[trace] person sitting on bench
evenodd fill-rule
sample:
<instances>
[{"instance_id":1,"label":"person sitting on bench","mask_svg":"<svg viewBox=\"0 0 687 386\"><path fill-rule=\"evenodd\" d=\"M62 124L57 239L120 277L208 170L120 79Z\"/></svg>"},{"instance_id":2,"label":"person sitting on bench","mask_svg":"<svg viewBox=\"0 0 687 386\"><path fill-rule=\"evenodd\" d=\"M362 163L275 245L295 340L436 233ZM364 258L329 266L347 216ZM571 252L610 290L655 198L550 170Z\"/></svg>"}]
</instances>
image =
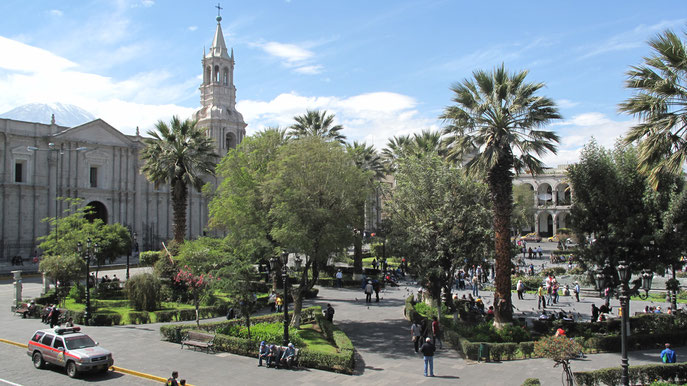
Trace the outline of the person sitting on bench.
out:
<instances>
[{"instance_id":1,"label":"person sitting on bench","mask_svg":"<svg viewBox=\"0 0 687 386\"><path fill-rule=\"evenodd\" d=\"M292 367L296 352L293 344L289 343L287 348L285 349L283 354L282 355L281 360L282 366L283 366L289 369Z\"/></svg>"}]
</instances>

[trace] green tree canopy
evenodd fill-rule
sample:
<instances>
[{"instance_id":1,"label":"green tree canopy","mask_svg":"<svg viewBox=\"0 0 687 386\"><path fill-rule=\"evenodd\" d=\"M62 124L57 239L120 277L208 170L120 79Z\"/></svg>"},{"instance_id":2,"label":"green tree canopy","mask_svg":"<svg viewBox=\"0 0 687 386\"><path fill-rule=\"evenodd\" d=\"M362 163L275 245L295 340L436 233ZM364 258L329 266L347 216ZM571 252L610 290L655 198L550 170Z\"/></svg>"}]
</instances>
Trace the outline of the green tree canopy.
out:
<instances>
[{"instance_id":1,"label":"green tree canopy","mask_svg":"<svg viewBox=\"0 0 687 386\"><path fill-rule=\"evenodd\" d=\"M367 178L341 146L328 142L318 137L308 137L288 143L279 149L279 156L270 166L270 172L264 187L264 196L271 197L272 202L269 215L273 224L270 234L285 251L302 253L306 256L299 282L299 288L295 292L294 317L291 323L297 327L300 323L300 313L304 294L313 287L319 276L319 271L326 263L332 253L342 250L352 243L352 231L360 201L366 198Z\"/></svg>"},{"instance_id":2,"label":"green tree canopy","mask_svg":"<svg viewBox=\"0 0 687 386\"><path fill-rule=\"evenodd\" d=\"M340 133L343 128L341 125L334 125L334 114L327 114L327 111L311 110L307 110L306 114L294 117L295 123L289 127L288 135L294 139L299 139L310 136L322 138L326 141L332 141L344 145L346 137Z\"/></svg>"}]
</instances>

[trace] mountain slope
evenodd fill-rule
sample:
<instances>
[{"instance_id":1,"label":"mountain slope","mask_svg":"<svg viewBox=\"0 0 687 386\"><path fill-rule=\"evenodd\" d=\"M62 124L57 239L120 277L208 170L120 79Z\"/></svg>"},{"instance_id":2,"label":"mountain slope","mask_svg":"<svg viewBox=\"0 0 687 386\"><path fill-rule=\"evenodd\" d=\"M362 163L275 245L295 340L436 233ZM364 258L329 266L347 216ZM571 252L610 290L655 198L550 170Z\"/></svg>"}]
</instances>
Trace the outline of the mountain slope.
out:
<instances>
[{"instance_id":1,"label":"mountain slope","mask_svg":"<svg viewBox=\"0 0 687 386\"><path fill-rule=\"evenodd\" d=\"M93 115L87 111L77 106L67 104L55 103L44 104L42 103L33 103L20 106L4 113L0 114L0 118L6 118L24 121L37 122L47 124L51 124L51 115L55 114L55 120L57 125L70 127L77 126L95 119Z\"/></svg>"}]
</instances>

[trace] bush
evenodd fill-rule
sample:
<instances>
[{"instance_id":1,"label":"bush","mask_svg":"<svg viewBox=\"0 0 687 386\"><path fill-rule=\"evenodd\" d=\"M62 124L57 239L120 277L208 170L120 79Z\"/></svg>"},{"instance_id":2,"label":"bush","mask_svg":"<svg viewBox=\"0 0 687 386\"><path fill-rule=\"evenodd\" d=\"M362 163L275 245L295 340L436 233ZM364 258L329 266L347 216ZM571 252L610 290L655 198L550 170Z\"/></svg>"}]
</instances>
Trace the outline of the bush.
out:
<instances>
[{"instance_id":1,"label":"bush","mask_svg":"<svg viewBox=\"0 0 687 386\"><path fill-rule=\"evenodd\" d=\"M146 324L150 322L150 320L149 313L144 311L142 312L134 311L130 311L128 314L129 320L131 324Z\"/></svg>"},{"instance_id":2,"label":"bush","mask_svg":"<svg viewBox=\"0 0 687 386\"><path fill-rule=\"evenodd\" d=\"M177 312L176 310L174 311L157 311L153 312L156 318L156 322L161 323L167 322L171 322L174 318L178 320Z\"/></svg>"},{"instance_id":3,"label":"bush","mask_svg":"<svg viewBox=\"0 0 687 386\"><path fill-rule=\"evenodd\" d=\"M562 267L551 267L547 268L541 272L541 276L549 276L551 275L556 276L560 276L565 274L566 272L566 268Z\"/></svg>"},{"instance_id":4,"label":"bush","mask_svg":"<svg viewBox=\"0 0 687 386\"><path fill-rule=\"evenodd\" d=\"M642 365L629 367L629 376L630 384L648 384L659 381L667 382L671 384L678 382L685 382L687 379L687 363L677 363L675 364ZM615 368L607 368L586 372L575 372L574 375L576 383L582 386L603 384L608 385L615 385L620 383L621 371L621 367Z\"/></svg>"},{"instance_id":5,"label":"bush","mask_svg":"<svg viewBox=\"0 0 687 386\"><path fill-rule=\"evenodd\" d=\"M530 358L532 355L534 351L534 342L521 342L519 345L520 350L522 353L524 357Z\"/></svg>"},{"instance_id":6,"label":"bush","mask_svg":"<svg viewBox=\"0 0 687 386\"><path fill-rule=\"evenodd\" d=\"M85 288L78 283L75 283L71 288L69 292L68 297L72 299L76 302L78 303L82 303L85 297Z\"/></svg>"},{"instance_id":7,"label":"bush","mask_svg":"<svg viewBox=\"0 0 687 386\"><path fill-rule=\"evenodd\" d=\"M582 351L582 347L578 343L563 336L554 336L550 337L545 337L534 343L535 355L551 359L558 362L558 361L570 359L574 358Z\"/></svg>"},{"instance_id":8,"label":"bush","mask_svg":"<svg viewBox=\"0 0 687 386\"><path fill-rule=\"evenodd\" d=\"M512 275L511 279L512 285L512 290L516 290L516 287L518 280L522 280L526 290L537 290L542 283L541 277L533 276L524 276Z\"/></svg>"},{"instance_id":9,"label":"bush","mask_svg":"<svg viewBox=\"0 0 687 386\"><path fill-rule=\"evenodd\" d=\"M91 317L91 321L92 325L97 326L106 326L119 325L121 321L121 315L114 313L94 313Z\"/></svg>"},{"instance_id":10,"label":"bush","mask_svg":"<svg viewBox=\"0 0 687 386\"><path fill-rule=\"evenodd\" d=\"M154 266L160 258L164 253L165 252L157 251L144 251L139 254L139 265L144 266Z\"/></svg>"},{"instance_id":11,"label":"bush","mask_svg":"<svg viewBox=\"0 0 687 386\"><path fill-rule=\"evenodd\" d=\"M577 266L568 271L567 273L570 275L582 275L586 273L587 271L581 267Z\"/></svg>"},{"instance_id":12,"label":"bush","mask_svg":"<svg viewBox=\"0 0 687 386\"><path fill-rule=\"evenodd\" d=\"M538 378L527 378L522 385L523 386L540 386L541 384Z\"/></svg>"},{"instance_id":13,"label":"bush","mask_svg":"<svg viewBox=\"0 0 687 386\"><path fill-rule=\"evenodd\" d=\"M149 273L145 273L132 276L126 283L126 291L131 307L139 311L155 311L158 307L160 301L159 297L160 287L160 281L153 275Z\"/></svg>"},{"instance_id":14,"label":"bush","mask_svg":"<svg viewBox=\"0 0 687 386\"><path fill-rule=\"evenodd\" d=\"M519 343L525 341L530 341L532 338L529 332L526 327L518 325L513 324L509 324L504 326L500 329L496 330L501 342L512 342Z\"/></svg>"}]
</instances>

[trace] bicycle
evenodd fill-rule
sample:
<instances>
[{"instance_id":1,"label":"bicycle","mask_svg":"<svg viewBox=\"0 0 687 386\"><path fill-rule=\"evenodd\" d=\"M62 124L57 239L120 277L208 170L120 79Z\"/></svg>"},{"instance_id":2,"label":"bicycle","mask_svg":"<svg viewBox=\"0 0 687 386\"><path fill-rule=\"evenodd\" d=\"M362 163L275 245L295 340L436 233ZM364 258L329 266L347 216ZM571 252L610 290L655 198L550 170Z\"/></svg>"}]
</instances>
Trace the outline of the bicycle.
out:
<instances>
[{"instance_id":1,"label":"bicycle","mask_svg":"<svg viewBox=\"0 0 687 386\"><path fill-rule=\"evenodd\" d=\"M555 363L553 367L557 367L562 364L563 368L563 372L561 377L562 385L567 386L574 386L575 382L574 381L574 377L568 359L560 360Z\"/></svg>"}]
</instances>

